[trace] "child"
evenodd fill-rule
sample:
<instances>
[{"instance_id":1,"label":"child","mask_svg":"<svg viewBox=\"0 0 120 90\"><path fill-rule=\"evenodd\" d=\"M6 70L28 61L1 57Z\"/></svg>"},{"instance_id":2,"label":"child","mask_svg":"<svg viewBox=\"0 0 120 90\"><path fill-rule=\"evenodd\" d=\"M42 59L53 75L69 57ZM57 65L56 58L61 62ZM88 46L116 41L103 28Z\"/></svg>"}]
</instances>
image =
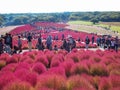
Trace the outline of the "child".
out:
<instances>
[{"instance_id":1,"label":"child","mask_svg":"<svg viewBox=\"0 0 120 90\"><path fill-rule=\"evenodd\" d=\"M54 47L55 52L56 51L58 51L58 48L56 44Z\"/></svg>"},{"instance_id":2,"label":"child","mask_svg":"<svg viewBox=\"0 0 120 90\"><path fill-rule=\"evenodd\" d=\"M14 46L14 50L13 50L12 54L17 54L18 48L17 46Z\"/></svg>"}]
</instances>

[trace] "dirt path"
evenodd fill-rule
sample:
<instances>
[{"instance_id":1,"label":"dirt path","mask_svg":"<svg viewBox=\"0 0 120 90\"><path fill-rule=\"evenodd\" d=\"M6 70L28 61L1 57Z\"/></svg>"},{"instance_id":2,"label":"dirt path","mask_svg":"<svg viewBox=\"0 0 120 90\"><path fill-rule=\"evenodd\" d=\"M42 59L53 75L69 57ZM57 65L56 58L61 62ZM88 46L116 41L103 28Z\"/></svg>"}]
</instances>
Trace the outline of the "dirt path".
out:
<instances>
[{"instance_id":1,"label":"dirt path","mask_svg":"<svg viewBox=\"0 0 120 90\"><path fill-rule=\"evenodd\" d=\"M97 33L99 35L110 35L116 37L114 36L118 36L120 39L120 33L114 33L113 31L104 29L104 28L96 26L82 25L78 25L68 24L71 25L67 27L67 28L80 31L90 33Z\"/></svg>"},{"instance_id":2,"label":"dirt path","mask_svg":"<svg viewBox=\"0 0 120 90\"><path fill-rule=\"evenodd\" d=\"M4 34L9 32L15 28L19 26L10 26L6 27L0 28L0 35L4 35Z\"/></svg>"}]
</instances>

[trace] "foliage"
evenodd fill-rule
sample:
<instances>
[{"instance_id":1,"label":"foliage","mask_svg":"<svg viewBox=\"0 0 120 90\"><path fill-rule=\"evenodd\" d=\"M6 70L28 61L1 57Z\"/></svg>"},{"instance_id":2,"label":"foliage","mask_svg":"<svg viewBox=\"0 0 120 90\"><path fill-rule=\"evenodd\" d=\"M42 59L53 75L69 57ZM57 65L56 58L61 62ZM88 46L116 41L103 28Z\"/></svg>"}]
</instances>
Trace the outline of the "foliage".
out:
<instances>
[{"instance_id":1,"label":"foliage","mask_svg":"<svg viewBox=\"0 0 120 90\"><path fill-rule=\"evenodd\" d=\"M34 22L42 21L57 22L68 22L70 20L77 20L90 21L94 21L92 20L96 21L96 19L98 23L98 21L109 22L120 22L120 12L65 12L61 13L21 13L17 14L19 13L13 14L0 14L0 26L4 25L8 26L9 25L17 25L26 24Z\"/></svg>"}]
</instances>

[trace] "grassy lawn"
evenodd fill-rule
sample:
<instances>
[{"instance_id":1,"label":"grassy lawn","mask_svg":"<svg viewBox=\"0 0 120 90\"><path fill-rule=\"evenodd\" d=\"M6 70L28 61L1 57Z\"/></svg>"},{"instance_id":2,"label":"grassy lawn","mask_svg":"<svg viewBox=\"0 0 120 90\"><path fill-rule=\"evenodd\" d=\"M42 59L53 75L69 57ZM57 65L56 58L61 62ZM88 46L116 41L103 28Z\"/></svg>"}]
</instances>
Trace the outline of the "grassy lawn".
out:
<instances>
[{"instance_id":1,"label":"grassy lawn","mask_svg":"<svg viewBox=\"0 0 120 90\"><path fill-rule=\"evenodd\" d=\"M69 24L80 25L78 24L83 25L93 25L93 23L88 21L69 21L68 24Z\"/></svg>"},{"instance_id":2,"label":"grassy lawn","mask_svg":"<svg viewBox=\"0 0 120 90\"><path fill-rule=\"evenodd\" d=\"M88 21L69 21L68 24L77 25L90 25L99 26L104 28L109 29L113 31L118 31L120 34L120 22L101 22L97 24L94 25L92 22Z\"/></svg>"}]
</instances>

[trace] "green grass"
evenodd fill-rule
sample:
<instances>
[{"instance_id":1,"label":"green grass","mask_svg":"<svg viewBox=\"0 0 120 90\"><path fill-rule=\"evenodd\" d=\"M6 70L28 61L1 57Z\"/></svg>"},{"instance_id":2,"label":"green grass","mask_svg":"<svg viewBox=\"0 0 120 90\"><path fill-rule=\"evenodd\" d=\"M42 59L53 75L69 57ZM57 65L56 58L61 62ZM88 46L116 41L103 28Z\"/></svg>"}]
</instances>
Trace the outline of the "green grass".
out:
<instances>
[{"instance_id":1,"label":"green grass","mask_svg":"<svg viewBox=\"0 0 120 90\"><path fill-rule=\"evenodd\" d=\"M78 24L85 25L93 25L93 23L88 21L69 21L68 24L73 24L80 25Z\"/></svg>"},{"instance_id":2,"label":"green grass","mask_svg":"<svg viewBox=\"0 0 120 90\"><path fill-rule=\"evenodd\" d=\"M102 24L99 24L95 26L100 26L111 30L114 31L118 31L120 34L120 26L116 26L112 25L109 27L109 25Z\"/></svg>"},{"instance_id":3,"label":"green grass","mask_svg":"<svg viewBox=\"0 0 120 90\"><path fill-rule=\"evenodd\" d=\"M104 28L109 29L113 31L118 31L120 34L120 26L119 25L115 25L116 21L115 23L113 22L109 22L106 24L99 22L101 23L95 24L95 26L99 26ZM79 25L94 25L92 22L88 21L69 21L68 24ZM117 22L118 24L120 23L118 22ZM110 25L109 26L109 24L110 24ZM110 26L112 27L109 27Z\"/></svg>"}]
</instances>

